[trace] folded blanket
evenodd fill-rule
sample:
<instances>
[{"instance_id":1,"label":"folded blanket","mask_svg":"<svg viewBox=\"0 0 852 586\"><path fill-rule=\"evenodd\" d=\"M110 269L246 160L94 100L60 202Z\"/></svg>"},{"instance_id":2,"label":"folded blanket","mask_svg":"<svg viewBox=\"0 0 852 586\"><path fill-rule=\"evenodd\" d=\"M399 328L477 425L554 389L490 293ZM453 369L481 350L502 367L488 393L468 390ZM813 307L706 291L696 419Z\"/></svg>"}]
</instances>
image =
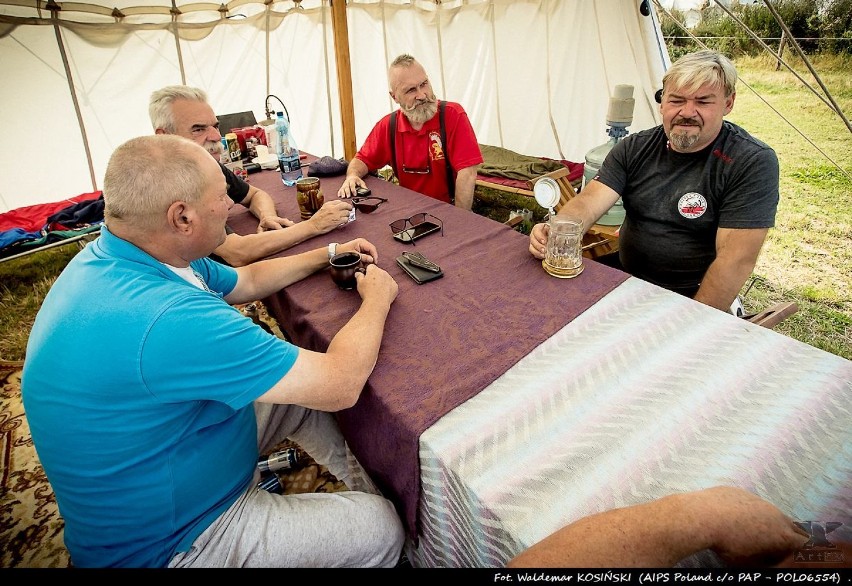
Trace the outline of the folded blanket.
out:
<instances>
[{"instance_id":1,"label":"folded blanket","mask_svg":"<svg viewBox=\"0 0 852 586\"><path fill-rule=\"evenodd\" d=\"M520 180L529 180L534 179L544 174L565 168L564 164L555 160L544 158L522 155L505 148L480 144L480 148L484 161L478 168L478 173L482 175L501 177Z\"/></svg>"},{"instance_id":2,"label":"folded blanket","mask_svg":"<svg viewBox=\"0 0 852 586\"><path fill-rule=\"evenodd\" d=\"M104 200L102 194L100 197L94 200L82 201L71 205L48 217L46 229L49 231L64 230L74 230L86 227L92 224L99 223L104 221Z\"/></svg>"}]
</instances>

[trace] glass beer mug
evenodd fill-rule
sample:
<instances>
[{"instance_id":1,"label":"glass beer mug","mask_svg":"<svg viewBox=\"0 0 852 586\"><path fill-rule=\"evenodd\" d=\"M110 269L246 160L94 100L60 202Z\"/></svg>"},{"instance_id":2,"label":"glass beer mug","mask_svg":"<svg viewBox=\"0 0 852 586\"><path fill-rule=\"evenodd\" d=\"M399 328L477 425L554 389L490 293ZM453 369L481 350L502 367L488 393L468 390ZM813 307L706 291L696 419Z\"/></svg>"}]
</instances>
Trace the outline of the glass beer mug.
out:
<instances>
[{"instance_id":1,"label":"glass beer mug","mask_svg":"<svg viewBox=\"0 0 852 586\"><path fill-rule=\"evenodd\" d=\"M543 267L550 275L560 278L573 278L580 274L584 269L581 250L581 243L583 236L583 224L580 219L568 216L551 215L547 222L548 230L545 258L542 262Z\"/></svg>"}]
</instances>

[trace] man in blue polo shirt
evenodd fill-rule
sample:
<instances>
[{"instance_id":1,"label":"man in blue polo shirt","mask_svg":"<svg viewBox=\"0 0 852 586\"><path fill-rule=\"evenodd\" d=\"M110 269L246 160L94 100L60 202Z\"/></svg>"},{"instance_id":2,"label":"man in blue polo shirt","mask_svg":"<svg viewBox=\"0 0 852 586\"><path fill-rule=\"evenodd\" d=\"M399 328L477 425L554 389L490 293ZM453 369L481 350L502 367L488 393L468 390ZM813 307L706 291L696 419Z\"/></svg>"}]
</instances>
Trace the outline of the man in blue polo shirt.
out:
<instances>
[{"instance_id":1,"label":"man in blue polo shirt","mask_svg":"<svg viewBox=\"0 0 852 586\"><path fill-rule=\"evenodd\" d=\"M264 297L328 265L326 248L233 269L207 257L223 241L230 202L219 165L202 147L178 136L158 135L132 139L118 148L110 159L104 180L105 225L100 236L70 262L46 297L32 329L22 381L23 400L37 453L53 488L65 526L65 541L75 567L198 567L393 566L398 560L405 535L392 505L380 496L363 492L281 495L258 490L257 455L289 437L351 487L345 443L330 412L353 406L375 364L387 314L398 292L394 278L374 264L379 254L371 243L360 238L337 246L338 251L357 251L368 268L355 276L362 305L322 354L302 349L265 332L230 305Z\"/></svg>"}]
</instances>

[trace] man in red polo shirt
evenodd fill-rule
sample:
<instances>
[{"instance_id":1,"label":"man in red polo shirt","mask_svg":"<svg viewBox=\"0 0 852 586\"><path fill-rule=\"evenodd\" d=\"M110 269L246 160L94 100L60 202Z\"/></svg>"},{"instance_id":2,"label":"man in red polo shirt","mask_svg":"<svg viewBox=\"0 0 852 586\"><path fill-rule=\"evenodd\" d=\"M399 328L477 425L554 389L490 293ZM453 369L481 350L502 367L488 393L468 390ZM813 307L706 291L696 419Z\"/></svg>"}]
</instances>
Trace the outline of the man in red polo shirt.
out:
<instances>
[{"instance_id":1,"label":"man in red polo shirt","mask_svg":"<svg viewBox=\"0 0 852 586\"><path fill-rule=\"evenodd\" d=\"M394 60L388 71L390 96L400 105L398 110L384 117L376 124L358 153L349 163L345 180L337 195L344 198L354 196L357 187L366 187L362 178L369 172L391 165L401 186L465 209L471 210L476 178L476 168L483 160L476 137L465 110L459 103L438 101L423 67L411 55L403 54ZM440 109L443 109L444 125L442 130Z\"/></svg>"}]
</instances>

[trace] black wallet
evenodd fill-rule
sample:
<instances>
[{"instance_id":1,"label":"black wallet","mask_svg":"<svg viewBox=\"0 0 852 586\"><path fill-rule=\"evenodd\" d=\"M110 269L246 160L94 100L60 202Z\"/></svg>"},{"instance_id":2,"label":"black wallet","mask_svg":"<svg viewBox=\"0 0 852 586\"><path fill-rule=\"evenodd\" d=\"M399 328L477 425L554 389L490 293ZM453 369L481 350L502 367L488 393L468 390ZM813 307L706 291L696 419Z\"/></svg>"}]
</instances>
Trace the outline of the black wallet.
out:
<instances>
[{"instance_id":1,"label":"black wallet","mask_svg":"<svg viewBox=\"0 0 852 586\"><path fill-rule=\"evenodd\" d=\"M421 284L443 277L443 271L434 272L412 265L404 256L400 256L395 259L398 264L413 280L419 284Z\"/></svg>"}]
</instances>

